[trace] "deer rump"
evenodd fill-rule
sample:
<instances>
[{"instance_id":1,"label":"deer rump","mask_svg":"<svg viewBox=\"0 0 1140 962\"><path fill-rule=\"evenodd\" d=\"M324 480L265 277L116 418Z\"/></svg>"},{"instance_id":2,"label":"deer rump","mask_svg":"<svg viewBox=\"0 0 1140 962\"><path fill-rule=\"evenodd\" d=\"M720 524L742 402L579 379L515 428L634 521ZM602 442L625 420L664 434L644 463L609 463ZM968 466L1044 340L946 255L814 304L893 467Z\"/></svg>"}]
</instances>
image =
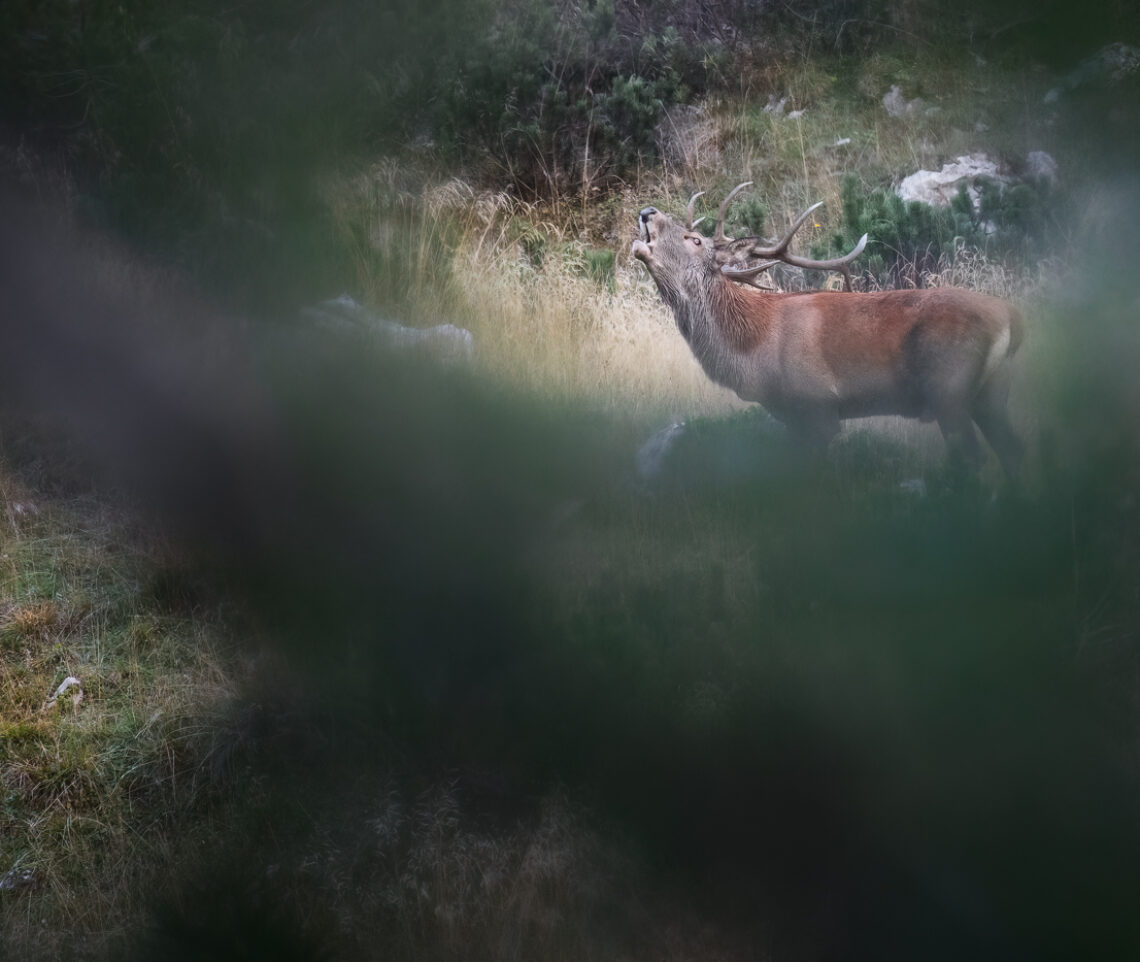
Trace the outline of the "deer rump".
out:
<instances>
[{"instance_id":1,"label":"deer rump","mask_svg":"<svg viewBox=\"0 0 1140 962\"><path fill-rule=\"evenodd\" d=\"M1020 312L1008 301L960 289L949 288L852 294L847 265L863 251L866 235L848 255L830 260L812 260L789 253L790 239L815 208L806 211L777 244L751 237L734 240L724 234L723 223L728 201L739 187L722 202L714 234L708 239L694 230L692 198L684 225L651 207L642 210L632 254L646 265L680 330L707 374L746 400L757 401L797 433L821 443L837 433L841 420L872 415L896 415L938 422L948 442L959 445L969 461L978 464L982 455L973 426L978 425L1009 475L1015 474L1023 451L1006 414L1011 358L1024 337ZM757 280L773 263L843 271L849 290L842 292L770 293Z\"/></svg>"}]
</instances>

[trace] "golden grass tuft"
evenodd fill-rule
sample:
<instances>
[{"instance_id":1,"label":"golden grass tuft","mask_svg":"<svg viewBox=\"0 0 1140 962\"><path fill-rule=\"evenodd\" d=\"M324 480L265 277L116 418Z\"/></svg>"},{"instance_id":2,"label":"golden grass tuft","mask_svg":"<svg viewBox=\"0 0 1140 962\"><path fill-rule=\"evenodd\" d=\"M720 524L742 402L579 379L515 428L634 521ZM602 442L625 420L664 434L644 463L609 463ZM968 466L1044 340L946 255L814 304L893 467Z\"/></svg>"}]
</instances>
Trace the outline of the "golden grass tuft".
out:
<instances>
[{"instance_id":1,"label":"golden grass tuft","mask_svg":"<svg viewBox=\"0 0 1140 962\"><path fill-rule=\"evenodd\" d=\"M725 412L739 405L730 393L708 382L655 290L641 272L640 265L618 262L612 293L582 275L580 265L581 244L572 243L536 270L520 253L499 250L484 259L475 251L461 251L456 260L456 273L464 277L459 317L475 333L481 367L495 378L556 400L581 400L608 408L647 414L675 410L697 413Z\"/></svg>"},{"instance_id":2,"label":"golden grass tuft","mask_svg":"<svg viewBox=\"0 0 1140 962\"><path fill-rule=\"evenodd\" d=\"M46 636L59 622L59 612L56 604L51 601L42 601L29 604L15 606L0 622L0 636L6 636L16 639L34 638Z\"/></svg>"}]
</instances>

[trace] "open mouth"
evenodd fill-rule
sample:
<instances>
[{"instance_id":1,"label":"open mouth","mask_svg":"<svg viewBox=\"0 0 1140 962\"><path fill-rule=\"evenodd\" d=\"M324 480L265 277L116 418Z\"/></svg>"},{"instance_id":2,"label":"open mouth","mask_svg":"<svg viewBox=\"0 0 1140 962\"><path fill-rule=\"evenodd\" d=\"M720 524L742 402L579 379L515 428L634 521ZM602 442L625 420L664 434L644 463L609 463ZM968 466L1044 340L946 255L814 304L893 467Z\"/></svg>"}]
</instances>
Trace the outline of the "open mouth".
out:
<instances>
[{"instance_id":1,"label":"open mouth","mask_svg":"<svg viewBox=\"0 0 1140 962\"><path fill-rule=\"evenodd\" d=\"M655 239L655 232L652 228L653 221L656 214L656 210L652 208L647 208L640 213L638 220L639 234L639 239L648 244L652 244Z\"/></svg>"},{"instance_id":2,"label":"open mouth","mask_svg":"<svg viewBox=\"0 0 1140 962\"><path fill-rule=\"evenodd\" d=\"M631 251L634 257L643 261L648 265L652 254L652 248L654 237L650 227L653 210L648 210L641 213L638 220L638 236L633 242Z\"/></svg>"}]
</instances>

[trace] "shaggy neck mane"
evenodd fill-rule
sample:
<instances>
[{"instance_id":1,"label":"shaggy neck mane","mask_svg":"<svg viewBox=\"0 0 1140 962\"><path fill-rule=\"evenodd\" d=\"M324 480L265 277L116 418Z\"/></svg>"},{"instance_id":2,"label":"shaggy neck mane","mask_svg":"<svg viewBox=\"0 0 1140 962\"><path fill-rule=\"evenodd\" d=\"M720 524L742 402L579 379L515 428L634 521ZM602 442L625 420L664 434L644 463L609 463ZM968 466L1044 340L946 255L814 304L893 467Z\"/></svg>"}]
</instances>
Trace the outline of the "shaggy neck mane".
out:
<instances>
[{"instance_id":1,"label":"shaggy neck mane","mask_svg":"<svg viewBox=\"0 0 1140 962\"><path fill-rule=\"evenodd\" d=\"M710 299L714 321L719 327L729 347L735 351L748 352L764 337L770 325L771 306L766 296L757 291L748 289L722 276L714 279L710 293Z\"/></svg>"}]
</instances>

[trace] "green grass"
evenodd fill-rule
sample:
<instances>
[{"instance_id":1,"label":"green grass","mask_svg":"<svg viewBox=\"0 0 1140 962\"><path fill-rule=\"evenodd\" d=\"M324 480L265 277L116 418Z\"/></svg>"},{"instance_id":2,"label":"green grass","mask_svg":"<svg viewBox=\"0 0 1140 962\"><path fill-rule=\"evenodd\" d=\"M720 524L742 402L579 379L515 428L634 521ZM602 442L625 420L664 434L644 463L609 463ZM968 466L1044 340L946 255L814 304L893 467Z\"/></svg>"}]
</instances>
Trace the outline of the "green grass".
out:
<instances>
[{"instance_id":1,"label":"green grass","mask_svg":"<svg viewBox=\"0 0 1140 962\"><path fill-rule=\"evenodd\" d=\"M134 919L137 908L131 895L140 865L151 860L172 825L182 823L212 789L202 767L216 717L232 696L237 663L221 621L212 610L170 610L147 593L158 572L171 572L175 557L152 536L143 535L126 510L87 498L56 496L26 488L9 462L2 467L6 518L0 529L0 776L3 786L0 853L0 874L32 872L28 890L7 894L0 906L3 945L23 957L58 955L79 931L93 952ZM48 708L48 700L66 676L81 680Z\"/></svg>"}]
</instances>

